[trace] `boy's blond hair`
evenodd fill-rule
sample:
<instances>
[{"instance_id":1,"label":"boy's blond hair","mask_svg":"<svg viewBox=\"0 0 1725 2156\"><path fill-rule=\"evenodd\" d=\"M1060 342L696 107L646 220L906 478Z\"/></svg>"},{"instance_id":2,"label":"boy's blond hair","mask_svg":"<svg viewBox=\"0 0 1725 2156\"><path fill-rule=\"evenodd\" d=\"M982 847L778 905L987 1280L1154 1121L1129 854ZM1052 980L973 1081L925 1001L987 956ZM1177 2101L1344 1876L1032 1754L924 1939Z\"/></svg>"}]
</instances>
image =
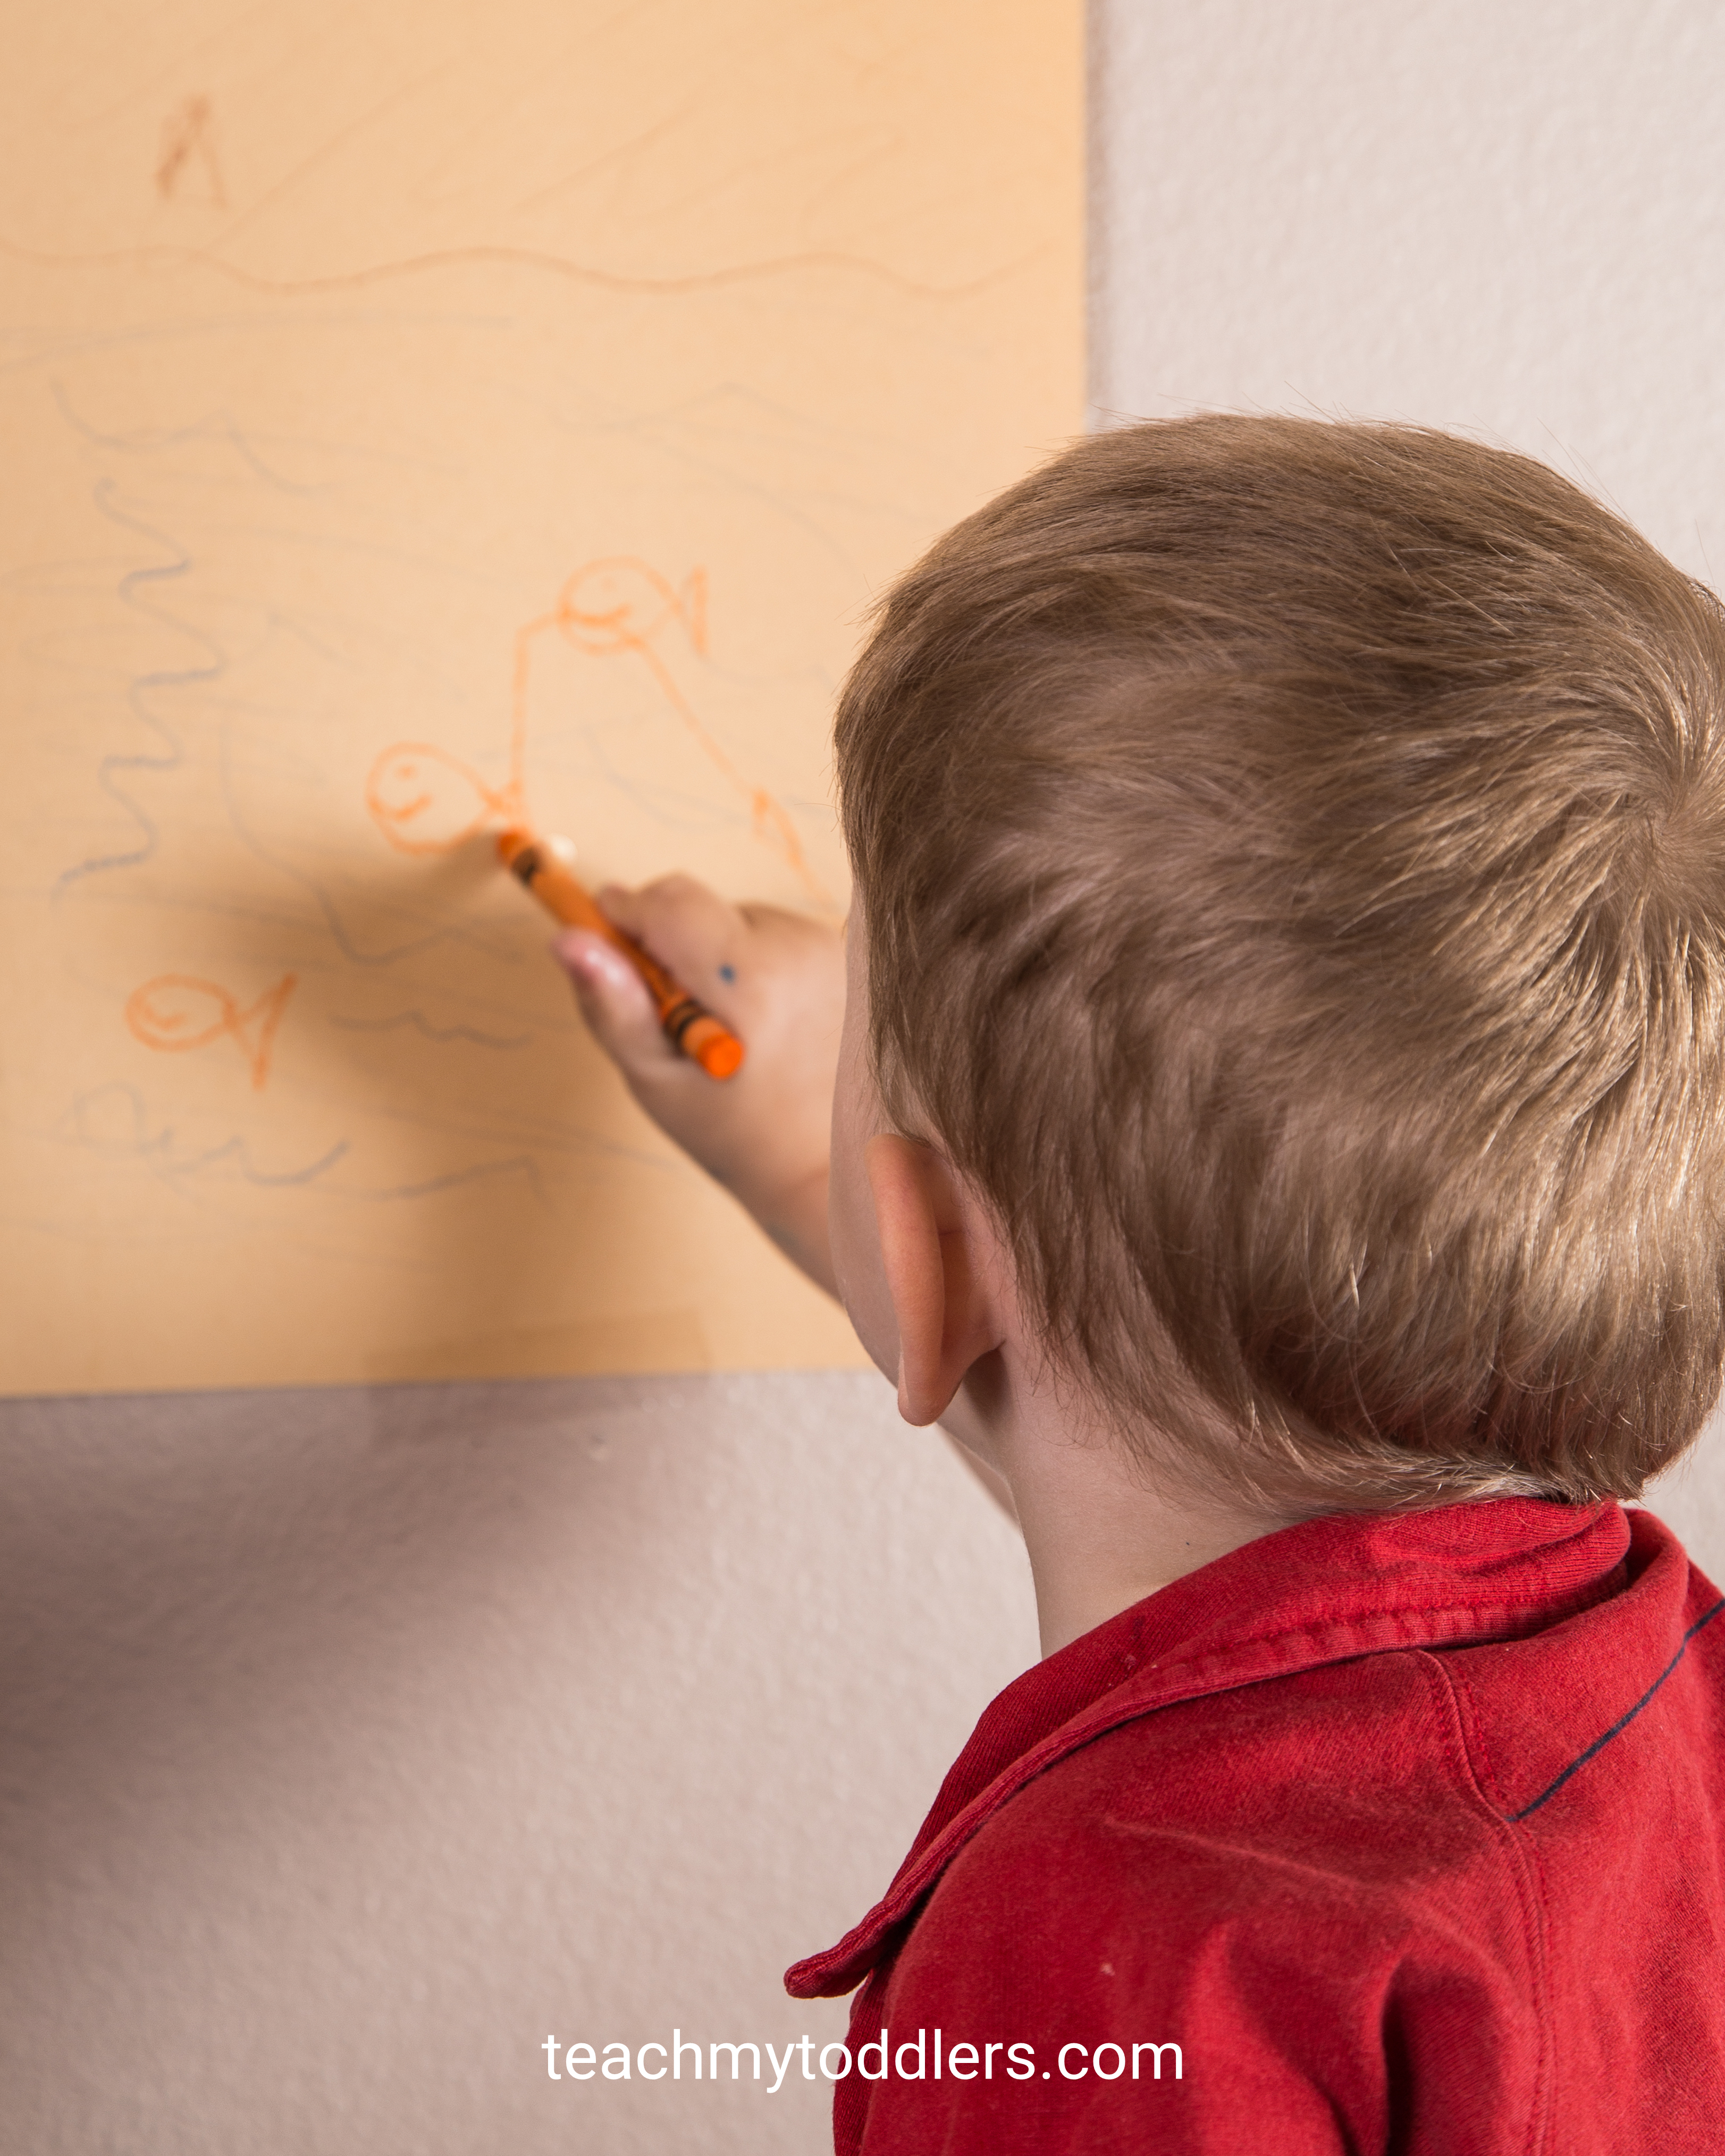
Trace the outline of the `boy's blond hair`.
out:
<instances>
[{"instance_id":1,"label":"boy's blond hair","mask_svg":"<svg viewBox=\"0 0 1725 2156\"><path fill-rule=\"evenodd\" d=\"M1186 1461L1210 1481L1294 1509L1421 1504L1501 1491L1631 1496L1693 1436L1718 1390L1725 1337L1725 631L1719 604L1613 515L1535 461L1414 428L1212 416L1122 429L1082 442L947 534L889 596L839 704L836 744L843 814L869 939L874 1058L890 1113L941 1144L999 1216L1053 1359L1141 1446L1173 1424Z\"/></svg>"}]
</instances>

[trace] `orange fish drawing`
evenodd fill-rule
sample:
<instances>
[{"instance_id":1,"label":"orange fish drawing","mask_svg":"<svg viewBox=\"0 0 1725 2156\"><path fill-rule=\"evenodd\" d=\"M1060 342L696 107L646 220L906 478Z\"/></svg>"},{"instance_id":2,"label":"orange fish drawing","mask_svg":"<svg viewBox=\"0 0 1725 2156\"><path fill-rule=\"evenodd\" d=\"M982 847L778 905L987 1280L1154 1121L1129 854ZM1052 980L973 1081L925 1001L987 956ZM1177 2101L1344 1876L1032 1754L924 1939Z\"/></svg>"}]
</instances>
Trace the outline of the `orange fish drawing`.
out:
<instances>
[{"instance_id":1,"label":"orange fish drawing","mask_svg":"<svg viewBox=\"0 0 1725 2156\"><path fill-rule=\"evenodd\" d=\"M201 1048L230 1035L248 1061L254 1086L261 1090L267 1079L274 1041L287 1003L298 981L290 972L245 1010L219 984L195 977L170 973L156 977L138 988L127 1000L123 1014L127 1028L142 1045L157 1050L178 1052Z\"/></svg>"},{"instance_id":2,"label":"orange fish drawing","mask_svg":"<svg viewBox=\"0 0 1725 2156\"><path fill-rule=\"evenodd\" d=\"M539 639L557 631L579 650L600 658L634 654L645 665L672 711L725 783L749 805L754 835L781 855L823 911L835 911L831 897L809 868L791 817L771 793L747 780L685 696L659 646L664 631L675 626L698 656L707 652L707 573L697 567L678 588L641 559L619 556L588 562L568 578L551 612L523 625L516 634L507 779L501 788L492 788L471 767L432 744L398 742L382 751L372 767L365 790L367 808L385 837L399 850L413 854L450 853L490 826L532 823L526 805L526 764L533 654Z\"/></svg>"},{"instance_id":3,"label":"orange fish drawing","mask_svg":"<svg viewBox=\"0 0 1725 2156\"><path fill-rule=\"evenodd\" d=\"M452 851L499 816L508 821L516 814L513 787L493 790L469 766L435 746L403 742L386 748L373 762L365 790L368 809L385 837L404 852L427 854Z\"/></svg>"},{"instance_id":4,"label":"orange fish drawing","mask_svg":"<svg viewBox=\"0 0 1725 2156\"><path fill-rule=\"evenodd\" d=\"M597 654L643 649L659 630L671 620L680 622L695 652L704 654L707 648L706 617L707 579L704 569L692 571L680 591L647 564L631 557L613 557L587 564L575 573L559 596L555 615L556 624L579 647Z\"/></svg>"},{"instance_id":5,"label":"orange fish drawing","mask_svg":"<svg viewBox=\"0 0 1725 2156\"><path fill-rule=\"evenodd\" d=\"M756 837L780 852L819 906L831 911L832 900L808 866L798 837L786 810L768 791L749 783L691 706L655 644L660 631L673 622L680 625L692 649L701 655L707 650L707 580L704 568L693 571L679 590L649 565L632 557L612 557L586 564L565 584L551 620L577 648L598 657L635 653L647 665L668 702L706 757L730 786L749 802ZM524 737L526 673L517 658L516 738Z\"/></svg>"}]
</instances>

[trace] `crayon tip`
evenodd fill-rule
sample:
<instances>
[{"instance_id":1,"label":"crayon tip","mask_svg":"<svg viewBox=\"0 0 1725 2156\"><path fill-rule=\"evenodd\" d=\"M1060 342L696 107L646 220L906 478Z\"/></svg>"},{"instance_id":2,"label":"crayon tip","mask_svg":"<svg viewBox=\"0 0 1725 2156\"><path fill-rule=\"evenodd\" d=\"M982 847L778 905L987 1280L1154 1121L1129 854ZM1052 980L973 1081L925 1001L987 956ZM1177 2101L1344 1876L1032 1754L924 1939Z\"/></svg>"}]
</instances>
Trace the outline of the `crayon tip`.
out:
<instances>
[{"instance_id":1,"label":"crayon tip","mask_svg":"<svg viewBox=\"0 0 1725 2156\"><path fill-rule=\"evenodd\" d=\"M538 835L524 825L509 825L499 833L496 840L496 851L505 866L512 866L517 857L529 847L536 847L542 855L570 866L577 858L577 850L572 839L559 834Z\"/></svg>"},{"instance_id":2,"label":"crayon tip","mask_svg":"<svg viewBox=\"0 0 1725 2156\"><path fill-rule=\"evenodd\" d=\"M733 1036L706 1044L697 1051L695 1060L711 1077L721 1081L732 1075L742 1065L745 1055L742 1043Z\"/></svg>"}]
</instances>

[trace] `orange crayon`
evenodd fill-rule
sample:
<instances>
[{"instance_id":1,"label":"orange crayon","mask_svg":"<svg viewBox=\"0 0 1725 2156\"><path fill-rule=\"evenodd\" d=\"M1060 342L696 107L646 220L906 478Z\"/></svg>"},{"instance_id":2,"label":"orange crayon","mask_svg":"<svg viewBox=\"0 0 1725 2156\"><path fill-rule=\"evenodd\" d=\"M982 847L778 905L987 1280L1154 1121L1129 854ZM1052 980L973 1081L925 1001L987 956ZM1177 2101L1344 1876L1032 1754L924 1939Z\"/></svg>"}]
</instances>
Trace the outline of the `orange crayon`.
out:
<instances>
[{"instance_id":1,"label":"orange crayon","mask_svg":"<svg viewBox=\"0 0 1725 2156\"><path fill-rule=\"evenodd\" d=\"M729 1079L742 1065L746 1052L742 1041L685 989L666 970L604 916L587 890L548 844L521 828L508 828L499 835L497 850L505 865L560 922L597 933L629 959L654 996L662 1027L674 1045L715 1079Z\"/></svg>"}]
</instances>

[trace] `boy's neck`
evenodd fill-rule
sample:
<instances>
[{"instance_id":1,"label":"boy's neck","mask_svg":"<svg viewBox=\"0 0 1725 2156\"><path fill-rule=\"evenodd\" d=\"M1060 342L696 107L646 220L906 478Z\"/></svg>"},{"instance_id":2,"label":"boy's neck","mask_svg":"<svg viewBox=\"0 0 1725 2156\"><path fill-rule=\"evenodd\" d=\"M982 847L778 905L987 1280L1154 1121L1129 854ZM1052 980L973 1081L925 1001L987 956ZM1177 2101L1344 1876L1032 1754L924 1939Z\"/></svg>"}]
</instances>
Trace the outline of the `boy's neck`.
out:
<instances>
[{"instance_id":1,"label":"boy's neck","mask_svg":"<svg viewBox=\"0 0 1725 2156\"><path fill-rule=\"evenodd\" d=\"M1287 1517L1184 1493L1165 1477L1154 1487L1117 1435L1080 1423L1066 1391L1012 1384L1004 1368L977 1368L941 1419L950 1433L1006 1481L1016 1508L1034 1582L1041 1649L1045 1658L1171 1582L1289 1522Z\"/></svg>"}]
</instances>

